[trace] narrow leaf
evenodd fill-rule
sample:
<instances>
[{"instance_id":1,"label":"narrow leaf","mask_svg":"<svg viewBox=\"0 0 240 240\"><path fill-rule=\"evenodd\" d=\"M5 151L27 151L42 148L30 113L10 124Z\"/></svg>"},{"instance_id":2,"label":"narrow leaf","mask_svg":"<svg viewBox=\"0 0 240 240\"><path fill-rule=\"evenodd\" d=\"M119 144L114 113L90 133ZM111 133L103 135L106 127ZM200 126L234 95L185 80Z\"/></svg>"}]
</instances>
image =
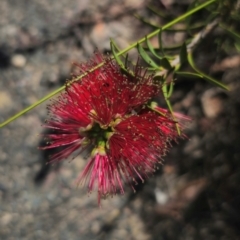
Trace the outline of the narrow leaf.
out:
<instances>
[{"instance_id":1,"label":"narrow leaf","mask_svg":"<svg viewBox=\"0 0 240 240\"><path fill-rule=\"evenodd\" d=\"M186 72L176 71L175 74L185 77L190 78L194 77L194 78L198 77L196 78L203 78L203 76L199 74L190 72Z\"/></svg>"},{"instance_id":2,"label":"narrow leaf","mask_svg":"<svg viewBox=\"0 0 240 240\"><path fill-rule=\"evenodd\" d=\"M215 85L225 90L229 90L229 88L227 86L213 78L207 75L198 69L195 65L194 61L192 57L192 53L190 52L188 55L188 61L190 65L193 69L194 70L199 74L206 80Z\"/></svg>"},{"instance_id":3,"label":"narrow leaf","mask_svg":"<svg viewBox=\"0 0 240 240\"><path fill-rule=\"evenodd\" d=\"M138 51L140 55L145 61L147 63L151 66L155 68L159 68L159 65L155 63L155 62L147 53L139 43L137 46Z\"/></svg>"},{"instance_id":4,"label":"narrow leaf","mask_svg":"<svg viewBox=\"0 0 240 240\"><path fill-rule=\"evenodd\" d=\"M173 92L174 84L173 80L172 80L169 86L168 93L167 92L167 97L170 98Z\"/></svg>"},{"instance_id":5,"label":"narrow leaf","mask_svg":"<svg viewBox=\"0 0 240 240\"><path fill-rule=\"evenodd\" d=\"M166 103L171 114L174 120L177 122L174 115L173 110L171 104L169 100L168 93L167 84L165 84L167 83L163 84L163 93ZM179 135L181 134L180 127L179 129L178 123L176 123L176 128Z\"/></svg>"},{"instance_id":6,"label":"narrow leaf","mask_svg":"<svg viewBox=\"0 0 240 240\"><path fill-rule=\"evenodd\" d=\"M159 30L158 39L159 47L160 51L163 56L166 55L164 53L162 41L162 29Z\"/></svg>"},{"instance_id":7,"label":"narrow leaf","mask_svg":"<svg viewBox=\"0 0 240 240\"><path fill-rule=\"evenodd\" d=\"M161 66L168 70L172 69L172 67L167 58L164 57L161 61Z\"/></svg>"},{"instance_id":8,"label":"narrow leaf","mask_svg":"<svg viewBox=\"0 0 240 240\"><path fill-rule=\"evenodd\" d=\"M176 44L171 46L164 46L163 49L165 52L168 51L173 51L181 49L183 43L178 43L180 44ZM157 48L153 48L155 52L160 52L160 48L156 47ZM190 43L192 39L188 39L184 42L187 44ZM147 51L148 49L148 47L143 47L145 48L143 49ZM161 55L163 58L162 54Z\"/></svg>"},{"instance_id":9,"label":"narrow leaf","mask_svg":"<svg viewBox=\"0 0 240 240\"><path fill-rule=\"evenodd\" d=\"M126 54L124 66L126 70L128 67L128 54Z\"/></svg>"},{"instance_id":10,"label":"narrow leaf","mask_svg":"<svg viewBox=\"0 0 240 240\"><path fill-rule=\"evenodd\" d=\"M114 41L111 39L110 42L110 47L113 55L117 63L124 69L125 67L125 65L122 61L117 53L118 52L117 49L118 49Z\"/></svg>"},{"instance_id":11,"label":"narrow leaf","mask_svg":"<svg viewBox=\"0 0 240 240\"><path fill-rule=\"evenodd\" d=\"M158 55L155 50L154 48L147 37L146 36L146 41L148 48L153 55L157 58L161 60L162 58L162 56Z\"/></svg>"},{"instance_id":12,"label":"narrow leaf","mask_svg":"<svg viewBox=\"0 0 240 240\"><path fill-rule=\"evenodd\" d=\"M183 64L187 61L187 48L185 42L182 44L182 46L180 50L180 63Z\"/></svg>"}]
</instances>

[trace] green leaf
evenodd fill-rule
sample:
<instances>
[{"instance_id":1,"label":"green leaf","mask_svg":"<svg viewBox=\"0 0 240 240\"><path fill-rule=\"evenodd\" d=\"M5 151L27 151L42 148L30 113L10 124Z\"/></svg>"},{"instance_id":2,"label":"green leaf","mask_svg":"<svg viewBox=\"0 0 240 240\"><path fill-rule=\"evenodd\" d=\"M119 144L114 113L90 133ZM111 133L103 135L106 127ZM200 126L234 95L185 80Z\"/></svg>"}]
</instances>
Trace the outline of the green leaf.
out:
<instances>
[{"instance_id":1,"label":"green leaf","mask_svg":"<svg viewBox=\"0 0 240 240\"><path fill-rule=\"evenodd\" d=\"M182 44L177 44L173 46L166 46L162 49L165 51L172 51L180 49L181 45ZM160 48L155 48L153 49L157 52L160 52ZM163 57L162 53L161 55L158 55L162 57Z\"/></svg>"},{"instance_id":2,"label":"green leaf","mask_svg":"<svg viewBox=\"0 0 240 240\"><path fill-rule=\"evenodd\" d=\"M155 68L159 68L159 65L156 63L155 62L147 53L139 43L137 46L138 51L140 55L145 61L147 63L151 66Z\"/></svg>"},{"instance_id":3,"label":"green leaf","mask_svg":"<svg viewBox=\"0 0 240 240\"><path fill-rule=\"evenodd\" d=\"M191 24L191 26L182 28L170 28L163 31L170 32L187 32L189 30L197 30L206 26L206 23L199 22L197 23Z\"/></svg>"},{"instance_id":4,"label":"green leaf","mask_svg":"<svg viewBox=\"0 0 240 240\"><path fill-rule=\"evenodd\" d=\"M190 72L184 72L176 71L175 74L185 77L190 78L194 77L194 78L198 77L196 78L203 78L203 76L199 74Z\"/></svg>"},{"instance_id":5,"label":"green leaf","mask_svg":"<svg viewBox=\"0 0 240 240\"><path fill-rule=\"evenodd\" d=\"M184 42L180 50L180 63L183 64L186 62L187 62L187 48L185 42Z\"/></svg>"},{"instance_id":6,"label":"green leaf","mask_svg":"<svg viewBox=\"0 0 240 240\"><path fill-rule=\"evenodd\" d=\"M169 92L167 88L167 84L165 84L167 83L163 84L163 93L166 103L171 114L174 120L176 120L174 116L173 110L171 104L171 102L169 100ZM176 124L176 128L179 135L181 134L180 128L179 127L177 122Z\"/></svg>"},{"instance_id":7,"label":"green leaf","mask_svg":"<svg viewBox=\"0 0 240 240\"><path fill-rule=\"evenodd\" d=\"M158 55L155 50L153 46L151 44L148 38L146 36L146 42L148 47L148 51L149 49L151 53L157 58L161 60L162 58L162 56Z\"/></svg>"},{"instance_id":8,"label":"green leaf","mask_svg":"<svg viewBox=\"0 0 240 240\"><path fill-rule=\"evenodd\" d=\"M162 41L162 29L159 29L158 38L159 47L160 51L163 56L166 55L164 53Z\"/></svg>"},{"instance_id":9,"label":"green leaf","mask_svg":"<svg viewBox=\"0 0 240 240\"><path fill-rule=\"evenodd\" d=\"M167 58L165 56L161 61L161 66L168 70L172 69L172 67Z\"/></svg>"},{"instance_id":10,"label":"green leaf","mask_svg":"<svg viewBox=\"0 0 240 240\"><path fill-rule=\"evenodd\" d=\"M196 67L192 56L192 55L191 51L188 55L188 61L191 67L206 80L215 85L225 90L229 90L229 88L225 85L222 83L218 81L212 77L209 76L204 73Z\"/></svg>"},{"instance_id":11,"label":"green leaf","mask_svg":"<svg viewBox=\"0 0 240 240\"><path fill-rule=\"evenodd\" d=\"M180 44L176 44L171 46L164 46L163 49L165 52L168 51L173 51L181 49L183 43L178 43ZM156 47L157 48L153 48L156 53L159 52L160 52L160 48ZM187 44L190 43L192 39L188 39L184 42ZM151 50L147 47L144 47L144 50ZM157 55L160 56L162 57L160 58L164 57L161 55Z\"/></svg>"},{"instance_id":12,"label":"green leaf","mask_svg":"<svg viewBox=\"0 0 240 240\"><path fill-rule=\"evenodd\" d=\"M111 39L110 41L110 45L112 53L116 61L121 67L121 68L125 69L125 65L121 59L120 58L118 54L117 55L118 51L119 53L118 48L114 41Z\"/></svg>"},{"instance_id":13,"label":"green leaf","mask_svg":"<svg viewBox=\"0 0 240 240\"><path fill-rule=\"evenodd\" d=\"M128 67L128 62L129 62L128 58L128 54L126 54L124 66L126 70Z\"/></svg>"},{"instance_id":14,"label":"green leaf","mask_svg":"<svg viewBox=\"0 0 240 240\"><path fill-rule=\"evenodd\" d=\"M174 81L172 80L169 86L168 92L167 93L167 97L170 98L173 92L174 85Z\"/></svg>"}]
</instances>

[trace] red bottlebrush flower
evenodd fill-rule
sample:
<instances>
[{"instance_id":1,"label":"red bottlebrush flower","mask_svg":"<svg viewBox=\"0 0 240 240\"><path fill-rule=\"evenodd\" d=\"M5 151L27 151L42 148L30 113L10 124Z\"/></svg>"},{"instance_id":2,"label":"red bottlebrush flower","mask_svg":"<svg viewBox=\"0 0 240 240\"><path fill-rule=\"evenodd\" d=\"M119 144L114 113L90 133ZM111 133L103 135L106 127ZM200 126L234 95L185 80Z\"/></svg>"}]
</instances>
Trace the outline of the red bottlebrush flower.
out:
<instances>
[{"instance_id":1,"label":"red bottlebrush flower","mask_svg":"<svg viewBox=\"0 0 240 240\"><path fill-rule=\"evenodd\" d=\"M86 64L82 64L78 65L80 75L89 72L80 81L69 83L64 92L48 106L50 116L44 127L51 129L52 133L48 134L49 141L49 145L42 149L56 148L61 147L60 151L52 156L52 162L57 162L69 157L72 153L77 152L79 153L86 149L92 151L91 155L85 168L79 177L79 183L87 183L89 192L98 188L98 198L99 203L102 196L113 195L119 192L124 193L123 185L126 181L133 187L134 178L140 178L142 181L154 172L156 166L167 151L172 140L176 140L179 137L176 126L176 120L185 118L177 114L174 119L166 110L162 109L152 102L153 97L161 93L161 85L154 82L152 75L147 75L138 64L132 73L124 74L115 61L109 58L103 58L101 54L96 54L94 60ZM100 67L92 71L89 70L95 68L101 63ZM179 124L180 130L183 126Z\"/></svg>"}]
</instances>

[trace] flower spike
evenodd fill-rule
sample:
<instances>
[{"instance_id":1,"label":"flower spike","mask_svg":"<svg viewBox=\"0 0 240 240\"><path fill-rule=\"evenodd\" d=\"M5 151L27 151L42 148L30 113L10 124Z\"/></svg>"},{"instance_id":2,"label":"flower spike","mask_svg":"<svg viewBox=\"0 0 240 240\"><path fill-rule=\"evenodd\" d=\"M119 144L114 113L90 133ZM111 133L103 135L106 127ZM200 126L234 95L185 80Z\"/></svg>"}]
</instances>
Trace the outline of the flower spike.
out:
<instances>
[{"instance_id":1,"label":"flower spike","mask_svg":"<svg viewBox=\"0 0 240 240\"><path fill-rule=\"evenodd\" d=\"M130 74L124 74L118 64L112 59L108 57L104 57L100 54L96 53L93 59L89 62L85 64L77 64L78 74L82 74L87 71L102 63L102 66L90 72L80 81L68 83L66 91L62 94L48 106L49 119L44 126L52 131L47 136L50 143L42 149L60 148L59 152L52 156L51 162L61 161L67 158L75 152L80 153L88 148L92 152L83 171L78 178L79 185L86 183L89 193L96 189L98 192L98 200L99 204L102 197L119 193L124 194L124 184L128 182L134 190L135 180L139 178L142 182L152 174L168 150L172 140L176 140L179 136L175 126L176 122L167 111L157 106L157 104L151 104L153 98L162 93L162 85L155 82L152 75L148 75L138 63ZM177 120L179 115L174 115Z\"/></svg>"}]
</instances>

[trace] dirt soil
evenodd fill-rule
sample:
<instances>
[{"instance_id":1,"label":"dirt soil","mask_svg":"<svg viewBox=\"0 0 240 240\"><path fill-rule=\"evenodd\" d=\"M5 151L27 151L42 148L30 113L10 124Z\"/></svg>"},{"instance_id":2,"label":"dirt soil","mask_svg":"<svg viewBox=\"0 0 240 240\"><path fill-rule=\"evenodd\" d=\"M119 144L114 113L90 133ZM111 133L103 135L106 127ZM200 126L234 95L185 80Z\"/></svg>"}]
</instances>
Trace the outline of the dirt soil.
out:
<instances>
[{"instance_id":1,"label":"dirt soil","mask_svg":"<svg viewBox=\"0 0 240 240\"><path fill-rule=\"evenodd\" d=\"M38 145L43 144L41 135L43 131L41 125L46 117L46 102L0 130L0 239L9 240L34 240L42 239L77 240L102 239L131 240L240 240L240 120L240 55L233 51L222 54L216 54L212 35L201 44L195 54L196 63L204 71L211 74L229 86L230 92L224 91L202 80L181 78L176 81L174 93L171 100L175 110L190 116L192 120L186 132L189 139L182 140L175 144L165 159L165 163L154 176L143 184L139 184L135 195L129 188L124 195L102 200L102 208L97 207L97 193L87 194L85 188L76 188L75 180L87 161L82 156L55 166L46 165L50 152L37 150ZM145 7L149 1L137 0L112 1L108 0L54 0L0 0L0 118L1 122L64 84L65 80L70 78L72 62L82 62L87 60L96 48L103 52L110 51L109 38L114 38L121 49L148 33L151 29L133 16L136 12L155 21L160 21ZM165 1L166 8L174 17L186 11L190 1ZM174 36L165 35L164 41L174 42ZM153 5L161 1L151 1ZM185 38L181 34L176 38Z\"/></svg>"}]
</instances>

